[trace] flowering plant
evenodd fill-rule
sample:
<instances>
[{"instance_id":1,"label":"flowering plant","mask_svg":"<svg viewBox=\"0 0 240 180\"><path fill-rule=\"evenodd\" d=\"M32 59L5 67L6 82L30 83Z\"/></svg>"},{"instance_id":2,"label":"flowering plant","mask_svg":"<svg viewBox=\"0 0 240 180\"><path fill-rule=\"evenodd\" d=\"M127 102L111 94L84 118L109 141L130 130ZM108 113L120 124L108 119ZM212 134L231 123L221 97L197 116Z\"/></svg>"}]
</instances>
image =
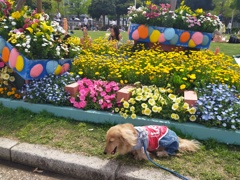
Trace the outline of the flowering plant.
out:
<instances>
[{"instance_id":1,"label":"flowering plant","mask_svg":"<svg viewBox=\"0 0 240 180\"><path fill-rule=\"evenodd\" d=\"M65 30L57 22L49 20L49 16L45 13L37 13L36 10L31 10L26 6L20 11L14 11L14 5L13 1L9 0L1 0L0 11L1 11L0 18L0 33L3 38L9 42L18 49L18 51L30 59L48 59L50 58L55 59L68 58L72 58L76 56L80 50L80 46L77 46L66 39L65 38Z\"/></svg>"},{"instance_id":2,"label":"flowering plant","mask_svg":"<svg viewBox=\"0 0 240 180\"><path fill-rule=\"evenodd\" d=\"M119 85L115 82L113 81L109 82L100 80L92 80L85 78L83 79L78 81L79 87L79 91L78 95L75 96L77 97L72 97L70 100L74 107L82 109L92 109L99 110L112 109L116 102L116 93L119 89Z\"/></svg>"},{"instance_id":3,"label":"flowering plant","mask_svg":"<svg viewBox=\"0 0 240 180\"><path fill-rule=\"evenodd\" d=\"M79 78L79 76L76 76L70 73L66 72L60 76L52 75L54 74L45 77L41 79L29 81L29 83L25 85L22 91L23 97L24 100L28 102L35 103L43 104L64 105L70 105L69 100L70 96L71 95L64 90L65 86L72 83L77 81Z\"/></svg>"},{"instance_id":4,"label":"flowering plant","mask_svg":"<svg viewBox=\"0 0 240 180\"><path fill-rule=\"evenodd\" d=\"M115 112L119 112L122 117L126 118L130 116L133 119L135 119L137 115L144 115L150 117L160 118L167 119L172 119L180 122L184 122L189 120L193 121L197 120L195 115L196 109L193 107L189 107L189 104L185 102L183 97L172 94L172 91L170 87L166 88L159 88L153 85L151 86L147 86L137 87L132 90L132 97L128 101L122 100L122 107L118 108L115 108Z\"/></svg>"},{"instance_id":5,"label":"flowering plant","mask_svg":"<svg viewBox=\"0 0 240 180\"><path fill-rule=\"evenodd\" d=\"M197 110L198 121L201 123L211 126L221 127L229 129L240 129L240 95L239 93L234 86L230 88L226 85L218 84L209 84L203 89L196 89L199 95L199 99L196 106Z\"/></svg>"},{"instance_id":6,"label":"flowering plant","mask_svg":"<svg viewBox=\"0 0 240 180\"><path fill-rule=\"evenodd\" d=\"M170 5L168 4L162 4L158 5L154 4L149 1L146 2L146 6L142 6L136 9L133 5L128 8L128 16L131 23L150 25L152 26L171 27L178 29L190 30L194 31L209 32L211 33L216 29L222 24L218 16L207 13L200 9L193 11L188 7L184 4L184 0L181 3L180 7L174 11L170 11Z\"/></svg>"},{"instance_id":7,"label":"flowering plant","mask_svg":"<svg viewBox=\"0 0 240 180\"><path fill-rule=\"evenodd\" d=\"M17 99L21 98L21 96L20 94L14 86L13 84L15 80L15 77L13 75L13 70L7 66L5 66L3 62L0 61L0 97L5 97Z\"/></svg>"}]
</instances>

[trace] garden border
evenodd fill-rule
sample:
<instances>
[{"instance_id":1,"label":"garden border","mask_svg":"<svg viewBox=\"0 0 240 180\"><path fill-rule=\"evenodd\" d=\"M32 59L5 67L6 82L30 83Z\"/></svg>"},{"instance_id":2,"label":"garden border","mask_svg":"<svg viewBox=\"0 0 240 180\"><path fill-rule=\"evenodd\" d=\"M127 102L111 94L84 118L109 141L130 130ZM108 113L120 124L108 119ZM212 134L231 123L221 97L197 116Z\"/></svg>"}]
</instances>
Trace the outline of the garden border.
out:
<instances>
[{"instance_id":1,"label":"garden border","mask_svg":"<svg viewBox=\"0 0 240 180\"><path fill-rule=\"evenodd\" d=\"M157 124L166 125L172 127L181 132L194 138L201 140L214 139L218 141L218 142L222 142L227 144L231 144L240 145L240 131L234 131L222 129L214 128L209 128L202 125L191 123L181 123L172 121L153 118L138 117L134 120L130 118L125 119L117 114L113 114L109 112L105 112L92 110L87 110L87 111L70 107L62 107L50 105L42 104L36 104L25 102L22 100L13 100L4 98L0 98L0 102L3 106L14 109L21 107L29 110L33 112L38 113L44 110L55 115L55 116L69 118L76 120L81 121L96 123L109 123L113 124L126 123L131 123L138 126L143 125L150 125L148 124L157 125Z\"/></svg>"}]
</instances>

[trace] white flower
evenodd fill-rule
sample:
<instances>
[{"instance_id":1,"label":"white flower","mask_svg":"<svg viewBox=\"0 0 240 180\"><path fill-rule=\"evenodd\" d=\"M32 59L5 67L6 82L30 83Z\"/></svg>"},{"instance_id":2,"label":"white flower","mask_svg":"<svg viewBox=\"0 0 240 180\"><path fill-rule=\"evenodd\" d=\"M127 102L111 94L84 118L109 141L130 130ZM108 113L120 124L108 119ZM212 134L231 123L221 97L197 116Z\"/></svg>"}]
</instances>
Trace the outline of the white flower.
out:
<instances>
[{"instance_id":1,"label":"white flower","mask_svg":"<svg viewBox=\"0 0 240 180\"><path fill-rule=\"evenodd\" d=\"M4 26L4 29L8 29L8 26Z\"/></svg>"},{"instance_id":2,"label":"white flower","mask_svg":"<svg viewBox=\"0 0 240 180\"><path fill-rule=\"evenodd\" d=\"M16 25L16 22L15 23L14 21L10 23L14 26Z\"/></svg>"}]
</instances>

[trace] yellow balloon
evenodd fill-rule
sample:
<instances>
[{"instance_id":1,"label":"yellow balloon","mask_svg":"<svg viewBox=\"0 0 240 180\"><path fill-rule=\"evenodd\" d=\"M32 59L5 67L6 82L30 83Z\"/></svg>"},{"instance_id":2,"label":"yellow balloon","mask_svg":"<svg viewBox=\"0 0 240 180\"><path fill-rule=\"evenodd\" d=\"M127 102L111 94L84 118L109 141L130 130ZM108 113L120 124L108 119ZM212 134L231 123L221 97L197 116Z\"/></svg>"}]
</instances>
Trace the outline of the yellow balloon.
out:
<instances>
[{"instance_id":1,"label":"yellow balloon","mask_svg":"<svg viewBox=\"0 0 240 180\"><path fill-rule=\"evenodd\" d=\"M189 47L192 48L196 47L196 45L192 39L191 39L188 44Z\"/></svg>"},{"instance_id":2,"label":"yellow balloon","mask_svg":"<svg viewBox=\"0 0 240 180\"><path fill-rule=\"evenodd\" d=\"M24 66L24 60L22 56L20 54L17 58L16 65L16 70L20 72L23 70Z\"/></svg>"},{"instance_id":3,"label":"yellow balloon","mask_svg":"<svg viewBox=\"0 0 240 180\"><path fill-rule=\"evenodd\" d=\"M61 72L62 68L61 64L60 66L59 64L55 70L54 74L57 75L59 75Z\"/></svg>"},{"instance_id":4,"label":"yellow balloon","mask_svg":"<svg viewBox=\"0 0 240 180\"><path fill-rule=\"evenodd\" d=\"M160 34L160 31L157 30L153 30L152 34L150 36L150 42L155 43L156 41L157 43L160 36L161 32Z\"/></svg>"}]
</instances>

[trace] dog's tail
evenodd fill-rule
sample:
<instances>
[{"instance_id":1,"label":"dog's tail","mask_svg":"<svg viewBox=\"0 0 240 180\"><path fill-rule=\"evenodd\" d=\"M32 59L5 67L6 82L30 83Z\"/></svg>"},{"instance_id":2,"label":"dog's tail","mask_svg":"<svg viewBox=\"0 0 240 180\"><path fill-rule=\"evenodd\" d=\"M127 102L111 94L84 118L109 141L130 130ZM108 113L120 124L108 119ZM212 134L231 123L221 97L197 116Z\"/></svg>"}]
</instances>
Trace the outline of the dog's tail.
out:
<instances>
[{"instance_id":1,"label":"dog's tail","mask_svg":"<svg viewBox=\"0 0 240 180\"><path fill-rule=\"evenodd\" d=\"M179 138L178 137L179 141L179 151L180 153L189 152L196 152L199 148L200 150L200 147L201 143L195 140L190 140Z\"/></svg>"}]
</instances>

